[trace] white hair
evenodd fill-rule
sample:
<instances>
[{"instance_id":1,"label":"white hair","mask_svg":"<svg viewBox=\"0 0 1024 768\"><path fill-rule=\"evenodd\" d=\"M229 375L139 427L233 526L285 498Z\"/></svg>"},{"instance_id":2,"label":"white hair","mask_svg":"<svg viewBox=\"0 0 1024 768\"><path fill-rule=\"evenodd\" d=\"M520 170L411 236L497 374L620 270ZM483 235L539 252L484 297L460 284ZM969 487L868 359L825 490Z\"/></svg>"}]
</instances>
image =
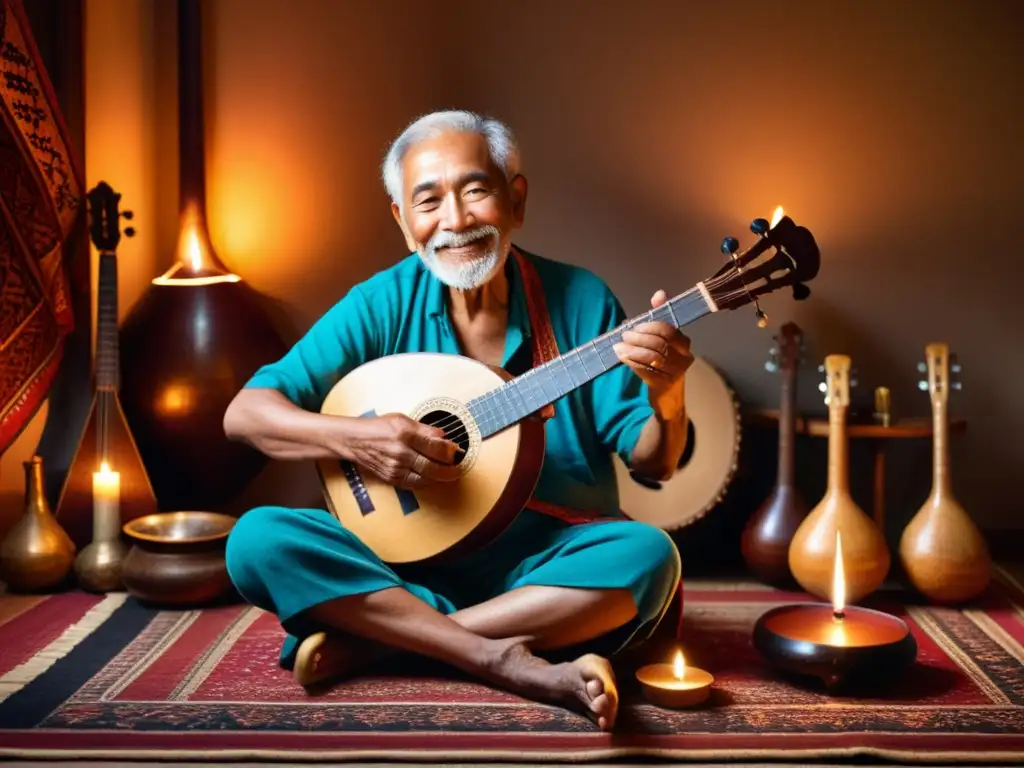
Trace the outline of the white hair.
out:
<instances>
[{"instance_id":1,"label":"white hair","mask_svg":"<svg viewBox=\"0 0 1024 768\"><path fill-rule=\"evenodd\" d=\"M388 149L381 170L383 183L392 201L404 210L402 198L402 163L405 155L411 147L422 141L436 138L446 132L469 132L482 136L486 141L491 159L509 181L520 173L520 152L513 133L509 127L499 120L468 111L458 110L446 110L423 115L410 123Z\"/></svg>"}]
</instances>

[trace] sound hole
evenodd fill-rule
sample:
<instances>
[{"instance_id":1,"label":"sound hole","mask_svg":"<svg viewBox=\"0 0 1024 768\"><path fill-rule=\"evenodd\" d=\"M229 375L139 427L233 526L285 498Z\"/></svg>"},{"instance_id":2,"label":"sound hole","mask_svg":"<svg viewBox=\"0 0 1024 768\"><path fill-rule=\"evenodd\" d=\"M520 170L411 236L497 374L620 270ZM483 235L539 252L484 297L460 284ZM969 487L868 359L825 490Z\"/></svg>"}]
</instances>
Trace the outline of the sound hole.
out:
<instances>
[{"instance_id":1,"label":"sound hole","mask_svg":"<svg viewBox=\"0 0 1024 768\"><path fill-rule=\"evenodd\" d=\"M696 435L694 425L692 419L688 422L687 443L683 453L677 465L677 471L685 466L691 459L695 450ZM663 483L655 479L643 477L631 471L630 476L634 481L643 486L655 490L661 490L663 487Z\"/></svg>"},{"instance_id":2,"label":"sound hole","mask_svg":"<svg viewBox=\"0 0 1024 768\"><path fill-rule=\"evenodd\" d=\"M457 415L441 410L436 410L427 413L420 418L420 422L443 429L445 433L445 438L455 443L461 448L461 452L457 454L454 461L455 466L460 464L465 457L470 445L469 434L464 422Z\"/></svg>"}]
</instances>

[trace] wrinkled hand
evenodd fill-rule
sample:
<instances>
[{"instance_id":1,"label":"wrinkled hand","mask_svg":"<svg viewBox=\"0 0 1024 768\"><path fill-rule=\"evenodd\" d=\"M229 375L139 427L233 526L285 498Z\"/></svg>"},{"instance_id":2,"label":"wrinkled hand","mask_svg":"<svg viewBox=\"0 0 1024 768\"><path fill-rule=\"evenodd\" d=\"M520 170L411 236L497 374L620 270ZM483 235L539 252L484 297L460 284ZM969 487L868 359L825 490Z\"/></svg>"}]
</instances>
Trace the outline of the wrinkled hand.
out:
<instances>
[{"instance_id":1,"label":"wrinkled hand","mask_svg":"<svg viewBox=\"0 0 1024 768\"><path fill-rule=\"evenodd\" d=\"M406 489L419 488L436 481L456 480L460 472L454 463L459 447L453 442L444 438L444 430L418 422L402 414L394 413L377 417L356 419L347 442L346 458L361 466L388 484Z\"/></svg>"},{"instance_id":2,"label":"wrinkled hand","mask_svg":"<svg viewBox=\"0 0 1024 768\"><path fill-rule=\"evenodd\" d=\"M679 330L664 322L646 322L622 333L622 340L613 347L619 360L630 367L648 385L651 404L663 415L671 415L672 410L682 409L685 374L695 359L690 350L690 339ZM667 294L660 289L651 299L652 308L657 308L667 302Z\"/></svg>"}]
</instances>

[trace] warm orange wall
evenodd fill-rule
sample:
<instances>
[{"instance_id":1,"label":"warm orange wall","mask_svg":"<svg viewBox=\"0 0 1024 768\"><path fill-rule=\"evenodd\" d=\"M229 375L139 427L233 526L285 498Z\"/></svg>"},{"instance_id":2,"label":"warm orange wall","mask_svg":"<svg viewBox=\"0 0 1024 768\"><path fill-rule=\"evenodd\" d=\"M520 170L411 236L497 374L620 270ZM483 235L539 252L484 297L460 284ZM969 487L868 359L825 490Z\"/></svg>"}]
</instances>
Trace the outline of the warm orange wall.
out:
<instances>
[{"instance_id":1,"label":"warm orange wall","mask_svg":"<svg viewBox=\"0 0 1024 768\"><path fill-rule=\"evenodd\" d=\"M807 329L811 358L800 384L802 406L820 408L813 366L829 351L853 355L865 397L876 384L890 385L898 412L925 414L928 402L915 386L915 366L927 341L947 340L965 363L965 390L954 397L954 409L969 420L969 434L954 443L954 483L962 501L986 527L1023 527L1011 495L1024 462L1024 408L1017 393L1024 371L1019 338L1024 313L1014 278L1023 158L1018 148L1022 105L1017 44L1021 12L1013 4L783 2L678 3L523 0L502 5L468 2L207 0L210 215L213 240L223 261L276 300L296 333L303 330L354 283L405 254L376 173L385 144L413 115L451 105L492 111L510 121L521 138L531 193L522 246L595 269L618 291L629 311L641 311L656 287L680 292L718 267L720 238L732 234L749 243L748 221L780 204L816 233L825 261L809 302L797 307L783 295L763 303L775 325L792 318ZM173 26L155 21L154 1L90 0L90 141L107 145L109 164L124 167L122 187L146 177L150 188L132 192L136 211L156 201L158 223L174 216L173 146L142 116L152 109L144 85L159 50L173 44ZM762 368L770 334L756 328L750 311L705 320L691 329L695 349L721 366L747 404L773 405L777 381ZM309 468L275 467L241 503L318 503L315 479ZM112 140L95 120L99 83L116 93L122 114L104 118L123 130ZM125 271L152 267L141 233L122 261ZM100 29L98 13L110 24L135 23L136 35ZM174 91L160 96L161 115L174 115ZM168 225L160 223L157 238L166 249ZM927 443L904 453L925 458ZM919 504L921 488L902 500ZM125 277L126 307L134 279ZM149 174L157 161L172 168Z\"/></svg>"},{"instance_id":2,"label":"warm orange wall","mask_svg":"<svg viewBox=\"0 0 1024 768\"><path fill-rule=\"evenodd\" d=\"M362 2L313 3L219 0L212 4L211 214L222 257L257 286L277 297L303 330L354 282L405 254L375 172L384 146L408 119L424 109L453 105L490 110L512 122L522 142L532 192L521 244L547 255L587 265L606 277L631 311L641 311L656 287L680 292L718 267L720 238L732 234L749 243L748 221L780 203L817 235L825 263L810 301L797 307L784 295L764 302L776 326L792 318L807 329L811 359L801 381L803 407L821 408L813 366L828 352L852 354L865 398L876 384L889 385L899 413L927 413L927 398L915 389L915 365L927 341L949 341L965 365L965 390L954 397L954 409L969 419L969 435L955 442L954 479L962 500L985 526L1024 526L1009 497L1024 462L1024 407L1020 402L1022 305L1015 279L1022 162L1018 139L1022 105L1017 44L1020 11L992 4L763 2L697 3L529 1L511 4ZM747 403L773 405L777 383L762 367L770 340L747 311L706 320L692 328L695 350L721 365ZM268 482L252 500L296 496ZM923 458L927 474L927 443L906 454ZM916 487L908 501L923 501Z\"/></svg>"}]
</instances>

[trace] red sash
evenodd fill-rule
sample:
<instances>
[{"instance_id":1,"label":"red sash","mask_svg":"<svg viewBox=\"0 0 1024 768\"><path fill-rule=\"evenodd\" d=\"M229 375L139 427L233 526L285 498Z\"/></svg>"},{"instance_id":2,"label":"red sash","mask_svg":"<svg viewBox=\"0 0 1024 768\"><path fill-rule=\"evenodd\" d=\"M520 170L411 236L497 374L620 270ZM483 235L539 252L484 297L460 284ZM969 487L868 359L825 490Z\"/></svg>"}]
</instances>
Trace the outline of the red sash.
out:
<instances>
[{"instance_id":1,"label":"red sash","mask_svg":"<svg viewBox=\"0 0 1024 768\"><path fill-rule=\"evenodd\" d=\"M512 253L516 260L523 282L531 329L532 363L536 367L558 357L560 353L551 323L540 278L533 264L514 247ZM580 524L630 519L620 511L618 516L610 516L591 510L573 508L541 500L533 496L527 503L528 509L557 518L569 524ZM681 634L683 610L682 595L682 580L680 579L678 591L680 602L677 630L677 639ZM554 404L548 404L539 411L544 420L555 417Z\"/></svg>"}]
</instances>

